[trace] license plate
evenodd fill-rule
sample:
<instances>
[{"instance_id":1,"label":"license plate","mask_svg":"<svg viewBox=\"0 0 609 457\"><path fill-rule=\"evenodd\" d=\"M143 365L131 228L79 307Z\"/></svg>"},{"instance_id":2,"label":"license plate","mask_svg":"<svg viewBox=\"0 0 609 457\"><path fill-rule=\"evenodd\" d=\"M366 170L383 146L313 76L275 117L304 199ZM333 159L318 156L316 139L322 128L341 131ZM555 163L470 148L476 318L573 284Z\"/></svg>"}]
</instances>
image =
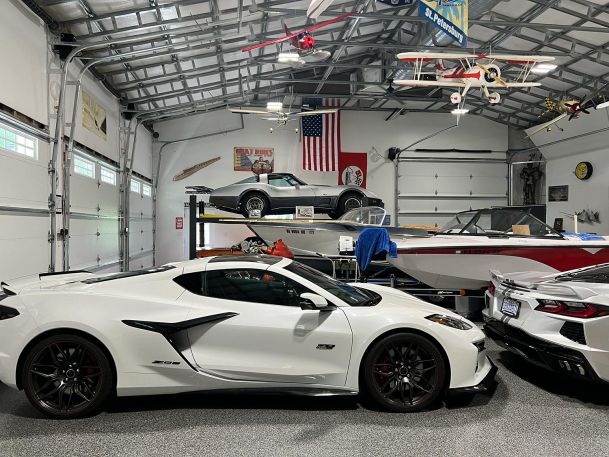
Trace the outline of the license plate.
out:
<instances>
[{"instance_id":1,"label":"license plate","mask_svg":"<svg viewBox=\"0 0 609 457\"><path fill-rule=\"evenodd\" d=\"M503 314L511 317L518 318L520 310L521 304L519 301L509 298L504 298L501 306L500 310Z\"/></svg>"}]
</instances>

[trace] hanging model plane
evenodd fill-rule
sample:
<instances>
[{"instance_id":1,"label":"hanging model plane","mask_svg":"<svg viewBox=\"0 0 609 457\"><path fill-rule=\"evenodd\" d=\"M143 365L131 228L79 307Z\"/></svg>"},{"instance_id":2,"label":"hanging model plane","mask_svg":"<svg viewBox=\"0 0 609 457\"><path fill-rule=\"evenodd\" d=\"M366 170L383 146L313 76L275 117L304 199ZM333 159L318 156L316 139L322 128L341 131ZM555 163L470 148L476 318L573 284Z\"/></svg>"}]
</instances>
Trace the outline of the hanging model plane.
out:
<instances>
[{"instance_id":1,"label":"hanging model plane","mask_svg":"<svg viewBox=\"0 0 609 457\"><path fill-rule=\"evenodd\" d=\"M527 82L526 79L534 65L541 62L548 62L553 61L555 57L545 56L468 54L460 53L407 52L398 54L397 57L400 61L413 63L415 79L409 80L394 80L394 84L411 87L442 87L455 88L459 90L451 95L450 99L453 104L460 104L470 89L475 88L480 88L491 104L496 104L500 102L500 94L496 92L490 92L489 89L508 89L534 87L542 85L536 82ZM512 65L523 65L518 76L516 82L509 82L502 78L500 67L493 62L500 61ZM436 61L434 73L422 71L424 63ZM449 69L444 66L443 60L451 60L458 61L461 65ZM434 75L435 79L426 79L421 77L425 75Z\"/></svg>"},{"instance_id":2,"label":"hanging model plane","mask_svg":"<svg viewBox=\"0 0 609 457\"><path fill-rule=\"evenodd\" d=\"M547 132L551 131L552 126L556 125L559 130L563 131L563 129L557 126L558 122L567 117L569 121L579 118L581 114L590 114L590 109L603 109L609 107L609 96L598 95L598 90L593 96L589 95L580 100L562 100L557 103L547 97L544 102L546 108L540 116L541 118L550 114L556 114L556 116L548 121L538 125L528 133L527 137L530 137L545 130Z\"/></svg>"},{"instance_id":3,"label":"hanging model plane","mask_svg":"<svg viewBox=\"0 0 609 457\"><path fill-rule=\"evenodd\" d=\"M311 32L327 26L334 23L345 20L352 16L352 13L347 13L312 26L297 32L291 33L284 23L285 36L273 39L265 42L252 45L242 49L242 52L248 52L271 45L288 41L298 54L297 58L314 56L316 59L321 60L328 58L330 56L330 52L324 50L320 50L315 47L315 41Z\"/></svg>"},{"instance_id":4,"label":"hanging model plane","mask_svg":"<svg viewBox=\"0 0 609 457\"><path fill-rule=\"evenodd\" d=\"M238 108L229 108L230 112L244 114L254 114L264 116L263 119L277 122L278 125L285 125L290 121L298 119L302 117L325 114L332 114L338 112L338 109L321 109L306 111L287 112L267 110L261 110Z\"/></svg>"}]
</instances>

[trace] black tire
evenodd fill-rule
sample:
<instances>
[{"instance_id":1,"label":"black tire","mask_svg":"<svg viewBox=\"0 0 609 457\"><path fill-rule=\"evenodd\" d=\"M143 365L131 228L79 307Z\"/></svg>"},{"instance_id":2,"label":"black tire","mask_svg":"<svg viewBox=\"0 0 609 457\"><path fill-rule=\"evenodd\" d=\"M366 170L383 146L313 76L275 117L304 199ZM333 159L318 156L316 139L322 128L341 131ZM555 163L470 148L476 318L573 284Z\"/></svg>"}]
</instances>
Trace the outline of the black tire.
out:
<instances>
[{"instance_id":1,"label":"black tire","mask_svg":"<svg viewBox=\"0 0 609 457\"><path fill-rule=\"evenodd\" d=\"M415 412L426 408L433 404L445 389L446 379L446 365L443 357L436 344L426 337L412 333L400 333L387 336L376 343L368 352L363 361L361 373L361 381L363 392L367 400L372 401L377 406L384 410L395 412Z\"/></svg>"},{"instance_id":2,"label":"black tire","mask_svg":"<svg viewBox=\"0 0 609 457\"><path fill-rule=\"evenodd\" d=\"M109 359L98 345L83 337L71 334L57 334L45 338L32 347L25 359L22 370L22 383L26 396L33 406L47 416L58 419L73 419L92 415L97 412L112 393L114 386L114 376Z\"/></svg>"},{"instance_id":3,"label":"black tire","mask_svg":"<svg viewBox=\"0 0 609 457\"><path fill-rule=\"evenodd\" d=\"M241 213L247 218L249 218L249 213L251 209L261 209L261 217L267 215L270 209L270 205L268 200L266 196L259 192L250 192L242 197L240 204Z\"/></svg>"},{"instance_id":4,"label":"black tire","mask_svg":"<svg viewBox=\"0 0 609 457\"><path fill-rule=\"evenodd\" d=\"M336 210L330 213L331 217L335 220L347 212L358 207L363 207L363 196L356 192L348 192L343 195L340 198L337 205Z\"/></svg>"}]
</instances>

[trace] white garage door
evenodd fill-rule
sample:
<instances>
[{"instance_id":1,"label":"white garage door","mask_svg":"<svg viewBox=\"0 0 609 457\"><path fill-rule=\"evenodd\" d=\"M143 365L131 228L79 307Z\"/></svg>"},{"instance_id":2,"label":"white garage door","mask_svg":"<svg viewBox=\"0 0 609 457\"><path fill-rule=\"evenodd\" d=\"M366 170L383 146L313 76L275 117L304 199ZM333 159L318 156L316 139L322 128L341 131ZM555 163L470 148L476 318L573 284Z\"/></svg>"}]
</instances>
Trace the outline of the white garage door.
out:
<instances>
[{"instance_id":1,"label":"white garage door","mask_svg":"<svg viewBox=\"0 0 609 457\"><path fill-rule=\"evenodd\" d=\"M0 260L0 281L31 274L48 271L49 265L49 214L48 210L49 184L48 172L49 150L48 138L45 134L8 120L0 122Z\"/></svg>"},{"instance_id":2,"label":"white garage door","mask_svg":"<svg viewBox=\"0 0 609 457\"><path fill-rule=\"evenodd\" d=\"M505 161L498 159L430 159L400 158L398 165L398 225L430 225L443 226L456 212L493 206L505 206L508 202L508 167Z\"/></svg>"},{"instance_id":3,"label":"white garage door","mask_svg":"<svg viewBox=\"0 0 609 457\"><path fill-rule=\"evenodd\" d=\"M116 271L120 268L119 261L119 202L118 171L113 165L86 154L81 151L75 151L71 175L70 254L70 269L84 269L110 271Z\"/></svg>"},{"instance_id":4,"label":"white garage door","mask_svg":"<svg viewBox=\"0 0 609 457\"><path fill-rule=\"evenodd\" d=\"M130 227L129 231L130 237L129 241L130 259L130 270L136 270L153 266L153 211L154 205L152 195L152 189L151 184L135 177L131 181L130 204Z\"/></svg>"}]
</instances>

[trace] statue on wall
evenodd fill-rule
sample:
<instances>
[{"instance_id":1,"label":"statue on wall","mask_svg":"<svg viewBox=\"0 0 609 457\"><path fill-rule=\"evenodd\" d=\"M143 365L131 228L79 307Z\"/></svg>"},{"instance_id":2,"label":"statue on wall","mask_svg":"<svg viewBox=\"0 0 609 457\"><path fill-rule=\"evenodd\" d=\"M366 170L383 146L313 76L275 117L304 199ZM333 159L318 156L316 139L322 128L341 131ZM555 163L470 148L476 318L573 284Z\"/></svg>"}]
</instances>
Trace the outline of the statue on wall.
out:
<instances>
[{"instance_id":1,"label":"statue on wall","mask_svg":"<svg viewBox=\"0 0 609 457\"><path fill-rule=\"evenodd\" d=\"M541 162L532 162L536 160L539 160L533 152L529 157L530 162L529 162L524 166L519 175L523 186L523 205L532 205L537 204L537 194L538 186L544 173L541 168Z\"/></svg>"}]
</instances>

